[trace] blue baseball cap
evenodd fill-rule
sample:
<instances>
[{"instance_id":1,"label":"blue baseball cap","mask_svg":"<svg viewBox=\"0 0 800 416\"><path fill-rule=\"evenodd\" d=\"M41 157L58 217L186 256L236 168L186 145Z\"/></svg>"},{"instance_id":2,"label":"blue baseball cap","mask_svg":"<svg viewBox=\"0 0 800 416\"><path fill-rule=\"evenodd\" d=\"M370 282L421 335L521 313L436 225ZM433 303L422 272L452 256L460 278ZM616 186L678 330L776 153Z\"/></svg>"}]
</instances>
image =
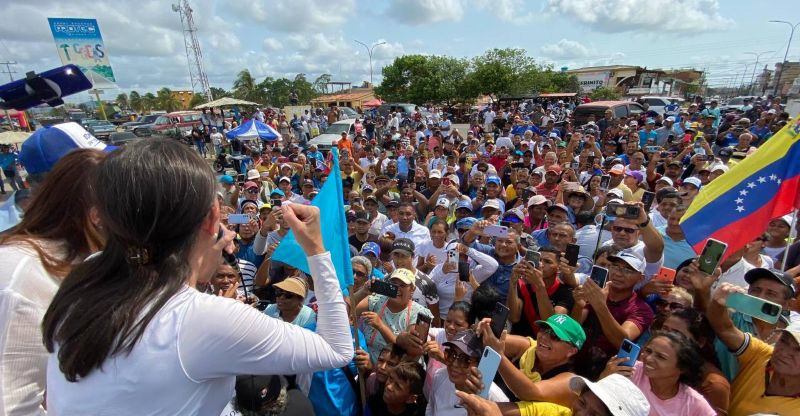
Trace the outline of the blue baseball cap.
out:
<instances>
[{"instance_id":1,"label":"blue baseball cap","mask_svg":"<svg viewBox=\"0 0 800 416\"><path fill-rule=\"evenodd\" d=\"M463 199L459 199L456 206L456 210L461 209L467 209L471 211L472 211L472 202L469 200Z\"/></svg>"},{"instance_id":2,"label":"blue baseball cap","mask_svg":"<svg viewBox=\"0 0 800 416\"><path fill-rule=\"evenodd\" d=\"M276 188L271 191L270 195L278 195L282 197L286 196L285 195L283 191L279 189Z\"/></svg>"},{"instance_id":3,"label":"blue baseball cap","mask_svg":"<svg viewBox=\"0 0 800 416\"><path fill-rule=\"evenodd\" d=\"M234 183L234 179L229 175L223 175L219 177L219 181L224 184L229 185L233 184Z\"/></svg>"},{"instance_id":4,"label":"blue baseball cap","mask_svg":"<svg viewBox=\"0 0 800 416\"><path fill-rule=\"evenodd\" d=\"M494 183L498 185L501 185L501 180L499 177L495 176L490 176L486 179L486 183Z\"/></svg>"},{"instance_id":5,"label":"blue baseball cap","mask_svg":"<svg viewBox=\"0 0 800 416\"><path fill-rule=\"evenodd\" d=\"M36 130L30 137L23 142L19 157L29 174L35 174L49 172L61 157L73 150L87 148L110 152L116 149L116 147L107 145L95 137L78 124L74 122L68 122Z\"/></svg>"},{"instance_id":6,"label":"blue baseball cap","mask_svg":"<svg viewBox=\"0 0 800 416\"><path fill-rule=\"evenodd\" d=\"M474 223L477 222L477 219L473 217L467 217L461 219L456 222L456 228L460 230L461 229L466 229L471 228Z\"/></svg>"},{"instance_id":7,"label":"blue baseball cap","mask_svg":"<svg viewBox=\"0 0 800 416\"><path fill-rule=\"evenodd\" d=\"M360 254L364 255L367 254L372 254L377 257L379 257L381 252L380 248L378 244L374 242L367 242L363 244L361 249Z\"/></svg>"}]
</instances>

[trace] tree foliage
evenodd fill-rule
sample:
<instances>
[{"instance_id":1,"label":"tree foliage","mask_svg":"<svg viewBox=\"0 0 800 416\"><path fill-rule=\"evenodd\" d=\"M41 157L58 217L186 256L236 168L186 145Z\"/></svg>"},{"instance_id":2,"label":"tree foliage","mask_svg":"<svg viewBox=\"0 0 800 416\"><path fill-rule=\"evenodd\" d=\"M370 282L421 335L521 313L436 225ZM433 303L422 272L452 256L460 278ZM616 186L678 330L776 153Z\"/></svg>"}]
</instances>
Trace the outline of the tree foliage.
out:
<instances>
[{"instance_id":1,"label":"tree foliage","mask_svg":"<svg viewBox=\"0 0 800 416\"><path fill-rule=\"evenodd\" d=\"M138 91L134 90L128 95L128 100L130 108L137 112L141 114L145 111L144 104L143 100Z\"/></svg>"},{"instance_id":2,"label":"tree foliage","mask_svg":"<svg viewBox=\"0 0 800 416\"><path fill-rule=\"evenodd\" d=\"M615 89L610 87L598 87L590 95L591 99L596 101L601 100L619 100L621 96L619 92Z\"/></svg>"},{"instance_id":3,"label":"tree foliage","mask_svg":"<svg viewBox=\"0 0 800 416\"><path fill-rule=\"evenodd\" d=\"M194 93L189 103L189 108L192 109L198 105L202 104L208 101L205 96L200 93ZM219 96L220 99L223 96ZM213 96L216 97L218 96Z\"/></svg>"},{"instance_id":4,"label":"tree foliage","mask_svg":"<svg viewBox=\"0 0 800 416\"><path fill-rule=\"evenodd\" d=\"M156 96L156 104L160 110L168 112L172 112L180 109L180 103L169 88L164 87L157 91Z\"/></svg>"},{"instance_id":5,"label":"tree foliage","mask_svg":"<svg viewBox=\"0 0 800 416\"><path fill-rule=\"evenodd\" d=\"M129 97L128 95L124 93L120 93L116 98L116 102L118 106L122 109L128 109L130 108L129 101Z\"/></svg>"},{"instance_id":6,"label":"tree foliage","mask_svg":"<svg viewBox=\"0 0 800 416\"><path fill-rule=\"evenodd\" d=\"M461 99L475 98L470 93L470 89L466 82L470 64L467 60L443 56L407 55L395 59L393 63L383 68L383 81L374 91L386 101L397 101L417 103L433 102L440 103L453 103Z\"/></svg>"}]
</instances>

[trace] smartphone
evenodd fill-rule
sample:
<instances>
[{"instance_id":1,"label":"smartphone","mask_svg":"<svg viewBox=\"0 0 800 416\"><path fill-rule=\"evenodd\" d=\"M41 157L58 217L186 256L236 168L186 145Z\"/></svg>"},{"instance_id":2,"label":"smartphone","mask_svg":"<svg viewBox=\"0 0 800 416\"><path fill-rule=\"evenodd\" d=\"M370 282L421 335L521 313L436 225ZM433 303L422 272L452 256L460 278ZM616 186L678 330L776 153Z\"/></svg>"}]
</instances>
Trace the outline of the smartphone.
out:
<instances>
[{"instance_id":1,"label":"smartphone","mask_svg":"<svg viewBox=\"0 0 800 416\"><path fill-rule=\"evenodd\" d=\"M734 292L729 295L726 301L726 306L744 314L775 325L780 316L782 308L780 305L774 303L757 297L742 293Z\"/></svg>"},{"instance_id":2,"label":"smartphone","mask_svg":"<svg viewBox=\"0 0 800 416\"><path fill-rule=\"evenodd\" d=\"M370 285L370 292L377 294L384 295L390 298L395 298L398 294L398 287L391 283L380 280L374 280Z\"/></svg>"},{"instance_id":3,"label":"smartphone","mask_svg":"<svg viewBox=\"0 0 800 416\"><path fill-rule=\"evenodd\" d=\"M458 257L458 252L454 249L452 249L447 251L447 258L446 262L455 265L457 265L459 256Z\"/></svg>"},{"instance_id":4,"label":"smartphone","mask_svg":"<svg viewBox=\"0 0 800 416\"><path fill-rule=\"evenodd\" d=\"M600 183L600 188L604 190L609 190L610 180L611 179L610 175L602 175Z\"/></svg>"},{"instance_id":5,"label":"smartphone","mask_svg":"<svg viewBox=\"0 0 800 416\"><path fill-rule=\"evenodd\" d=\"M238 174L236 179L237 183L244 183L246 178L244 174Z\"/></svg>"},{"instance_id":6,"label":"smartphone","mask_svg":"<svg viewBox=\"0 0 800 416\"><path fill-rule=\"evenodd\" d=\"M459 261L458 264L458 270L459 280L463 282L469 282L469 263L464 261Z\"/></svg>"},{"instance_id":7,"label":"smartphone","mask_svg":"<svg viewBox=\"0 0 800 416\"><path fill-rule=\"evenodd\" d=\"M482 186L479 190L479 193L485 198L486 198L487 192L487 188L486 186Z\"/></svg>"},{"instance_id":8,"label":"smartphone","mask_svg":"<svg viewBox=\"0 0 800 416\"><path fill-rule=\"evenodd\" d=\"M619 218L634 219L638 219L640 214L640 208L635 205L630 205L622 203L611 202L607 204L606 211L607 215L611 217Z\"/></svg>"},{"instance_id":9,"label":"smartphone","mask_svg":"<svg viewBox=\"0 0 800 416\"><path fill-rule=\"evenodd\" d=\"M490 347L487 346L482 353L478 367L484 387L480 394L484 399L488 399L489 392L501 362L501 356Z\"/></svg>"},{"instance_id":10,"label":"smartphone","mask_svg":"<svg viewBox=\"0 0 800 416\"><path fill-rule=\"evenodd\" d=\"M580 246L576 244L567 244L565 252L565 256L570 266L576 267L580 250Z\"/></svg>"},{"instance_id":11,"label":"smartphone","mask_svg":"<svg viewBox=\"0 0 800 416\"><path fill-rule=\"evenodd\" d=\"M590 166L594 166L595 156L593 155L587 157L587 162L588 162Z\"/></svg>"},{"instance_id":12,"label":"smartphone","mask_svg":"<svg viewBox=\"0 0 800 416\"><path fill-rule=\"evenodd\" d=\"M278 199L270 199L270 204L273 208L278 207L280 207L282 203L282 200Z\"/></svg>"},{"instance_id":13,"label":"smartphone","mask_svg":"<svg viewBox=\"0 0 800 416\"><path fill-rule=\"evenodd\" d=\"M727 248L727 244L723 242L713 239L708 239L708 240L698 260L699 266L699 270L707 274L713 274Z\"/></svg>"},{"instance_id":14,"label":"smartphone","mask_svg":"<svg viewBox=\"0 0 800 416\"><path fill-rule=\"evenodd\" d=\"M576 170L579 168L579 162L571 162L570 167L571 169Z\"/></svg>"},{"instance_id":15,"label":"smartphone","mask_svg":"<svg viewBox=\"0 0 800 416\"><path fill-rule=\"evenodd\" d=\"M494 310L491 316L491 328L494 335L499 339L501 335L503 330L505 329L505 325L509 315L509 308L501 302L497 302L495 306Z\"/></svg>"},{"instance_id":16,"label":"smartphone","mask_svg":"<svg viewBox=\"0 0 800 416\"><path fill-rule=\"evenodd\" d=\"M591 271L590 278L592 280L601 288L603 288L607 281L609 271L605 268L598 266L593 266Z\"/></svg>"},{"instance_id":17,"label":"smartphone","mask_svg":"<svg viewBox=\"0 0 800 416\"><path fill-rule=\"evenodd\" d=\"M501 238L506 238L508 235L508 227L500 225L496 225L492 224L494 225L489 225L484 228L484 234L485 236Z\"/></svg>"},{"instance_id":18,"label":"smartphone","mask_svg":"<svg viewBox=\"0 0 800 416\"><path fill-rule=\"evenodd\" d=\"M424 343L428 341L428 337L429 331L431 324L431 318L423 313L419 313L417 317L416 326L416 330L418 335L420 339Z\"/></svg>"},{"instance_id":19,"label":"smartphone","mask_svg":"<svg viewBox=\"0 0 800 416\"><path fill-rule=\"evenodd\" d=\"M445 186L449 186L451 185L451 181L450 178L444 177L446 178L443 178L441 183Z\"/></svg>"},{"instance_id":20,"label":"smartphone","mask_svg":"<svg viewBox=\"0 0 800 416\"><path fill-rule=\"evenodd\" d=\"M251 218L248 214L229 214L228 219L228 224L246 224L250 222Z\"/></svg>"},{"instance_id":21,"label":"smartphone","mask_svg":"<svg viewBox=\"0 0 800 416\"><path fill-rule=\"evenodd\" d=\"M640 351L640 347L631 341L626 338L623 342L617 355L617 357L623 358L624 357L628 359L620 364L622 365L632 367L634 366L638 358Z\"/></svg>"},{"instance_id":22,"label":"smartphone","mask_svg":"<svg viewBox=\"0 0 800 416\"><path fill-rule=\"evenodd\" d=\"M654 279L663 282L673 284L676 276L676 270L669 268L665 267L661 267L654 277Z\"/></svg>"},{"instance_id":23,"label":"smartphone","mask_svg":"<svg viewBox=\"0 0 800 416\"><path fill-rule=\"evenodd\" d=\"M540 252L532 250L529 249L526 254L526 261L528 262L536 268L539 269L540 267L540 262L541 256Z\"/></svg>"},{"instance_id":24,"label":"smartphone","mask_svg":"<svg viewBox=\"0 0 800 416\"><path fill-rule=\"evenodd\" d=\"M647 212L649 212L653 203L655 199L655 193L650 191L645 191L642 196L641 200L644 205L646 213Z\"/></svg>"},{"instance_id":25,"label":"smartphone","mask_svg":"<svg viewBox=\"0 0 800 416\"><path fill-rule=\"evenodd\" d=\"M667 157L670 156L670 152L666 151L662 151L660 154L660 156L662 159Z\"/></svg>"},{"instance_id":26,"label":"smartphone","mask_svg":"<svg viewBox=\"0 0 800 416\"><path fill-rule=\"evenodd\" d=\"M661 148L658 146L654 146L650 145L652 146L646 146L645 148L647 153L652 153L659 152Z\"/></svg>"}]
</instances>

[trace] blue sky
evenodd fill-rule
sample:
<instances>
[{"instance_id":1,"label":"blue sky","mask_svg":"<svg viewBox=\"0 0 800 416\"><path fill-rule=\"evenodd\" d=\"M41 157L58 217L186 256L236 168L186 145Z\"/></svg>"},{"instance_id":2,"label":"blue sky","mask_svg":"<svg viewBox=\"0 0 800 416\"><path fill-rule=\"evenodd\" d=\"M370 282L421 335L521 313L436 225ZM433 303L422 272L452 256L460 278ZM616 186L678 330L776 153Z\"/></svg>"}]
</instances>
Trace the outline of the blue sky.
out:
<instances>
[{"instance_id":1,"label":"blue sky","mask_svg":"<svg viewBox=\"0 0 800 416\"><path fill-rule=\"evenodd\" d=\"M723 85L744 78L749 81L755 58L745 52L775 51L762 56L760 67L767 61L770 68L783 57L789 32L789 25L768 23L772 19L800 21L796 0L745 1L741 0L403 0L191 0L210 84L229 89L237 72L247 67L256 78L290 76L303 71L311 81L322 73L331 73L334 79L356 83L369 79L369 67L364 48L352 40L357 39L365 43L388 42L375 48L373 64L376 84L380 79L380 68L403 54L421 53L471 57L493 47L520 47L541 62L572 68L594 65L617 64L638 65L653 68L707 68L711 85ZM0 60L18 61L16 78L29 70L41 70L60 65L46 17L78 17L98 19L121 90L153 91L163 85L182 90L190 86L178 14L170 11L171 0L73 0L64 3L49 0L0 1L6 24L0 26ZM788 59L800 60L800 39L795 39Z\"/></svg>"}]
</instances>

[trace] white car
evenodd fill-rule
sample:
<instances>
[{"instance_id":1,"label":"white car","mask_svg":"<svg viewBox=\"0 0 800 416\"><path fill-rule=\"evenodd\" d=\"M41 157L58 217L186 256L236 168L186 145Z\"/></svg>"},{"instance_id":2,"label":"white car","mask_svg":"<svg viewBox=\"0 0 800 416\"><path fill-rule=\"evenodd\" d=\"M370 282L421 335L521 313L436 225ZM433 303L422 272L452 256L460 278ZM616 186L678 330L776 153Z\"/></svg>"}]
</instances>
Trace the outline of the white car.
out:
<instances>
[{"instance_id":1,"label":"white car","mask_svg":"<svg viewBox=\"0 0 800 416\"><path fill-rule=\"evenodd\" d=\"M316 145L319 150L327 150L331 148L334 141L338 141L341 137L341 133L347 131L350 139L355 138L355 119L344 119L336 122L330 125L323 133L309 141L307 145Z\"/></svg>"},{"instance_id":2,"label":"white car","mask_svg":"<svg viewBox=\"0 0 800 416\"><path fill-rule=\"evenodd\" d=\"M724 105L720 108L725 111L734 111L741 112L745 104L744 101L746 98L750 98L750 104L752 105L758 97L754 96L740 96L731 99Z\"/></svg>"},{"instance_id":3,"label":"white car","mask_svg":"<svg viewBox=\"0 0 800 416\"><path fill-rule=\"evenodd\" d=\"M684 100L679 98L658 96L645 96L638 100L641 103L648 103L648 111L655 111L656 113L668 116L672 116L677 115L681 104ZM677 104L677 107L668 111L667 108L671 104Z\"/></svg>"}]
</instances>

